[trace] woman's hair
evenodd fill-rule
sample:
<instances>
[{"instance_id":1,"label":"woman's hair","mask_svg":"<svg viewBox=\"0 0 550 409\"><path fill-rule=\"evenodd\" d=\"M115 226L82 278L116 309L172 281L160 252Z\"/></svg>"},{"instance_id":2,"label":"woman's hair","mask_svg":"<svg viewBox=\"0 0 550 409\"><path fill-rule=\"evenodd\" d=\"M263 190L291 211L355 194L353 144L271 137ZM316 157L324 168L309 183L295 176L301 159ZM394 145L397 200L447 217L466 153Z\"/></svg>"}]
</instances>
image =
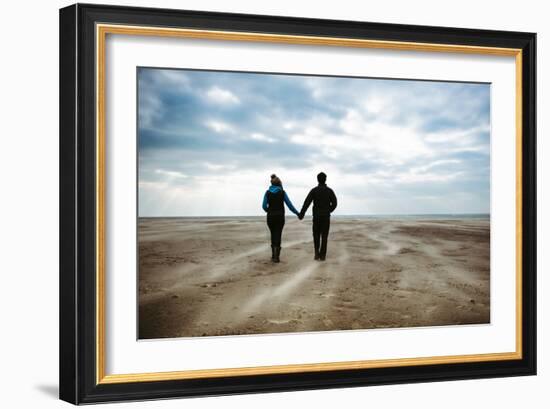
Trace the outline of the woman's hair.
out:
<instances>
[{"instance_id":1,"label":"woman's hair","mask_svg":"<svg viewBox=\"0 0 550 409\"><path fill-rule=\"evenodd\" d=\"M277 186L282 187L282 183L279 177L276 176L276 174L272 174L271 177L271 184Z\"/></svg>"}]
</instances>

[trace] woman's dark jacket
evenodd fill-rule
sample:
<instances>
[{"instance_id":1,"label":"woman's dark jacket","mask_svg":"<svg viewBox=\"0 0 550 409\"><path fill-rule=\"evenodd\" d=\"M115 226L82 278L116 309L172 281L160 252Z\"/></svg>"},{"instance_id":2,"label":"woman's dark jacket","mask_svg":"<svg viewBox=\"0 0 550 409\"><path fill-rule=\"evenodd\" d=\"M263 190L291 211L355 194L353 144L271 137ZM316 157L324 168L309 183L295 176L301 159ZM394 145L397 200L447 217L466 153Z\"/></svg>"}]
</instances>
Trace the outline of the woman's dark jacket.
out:
<instances>
[{"instance_id":1,"label":"woman's dark jacket","mask_svg":"<svg viewBox=\"0 0 550 409\"><path fill-rule=\"evenodd\" d=\"M267 212L268 216L284 216L285 212L284 203L286 204L290 211L297 215L300 214L293 205L285 191L279 186L271 185L264 195L263 199L262 208Z\"/></svg>"}]
</instances>

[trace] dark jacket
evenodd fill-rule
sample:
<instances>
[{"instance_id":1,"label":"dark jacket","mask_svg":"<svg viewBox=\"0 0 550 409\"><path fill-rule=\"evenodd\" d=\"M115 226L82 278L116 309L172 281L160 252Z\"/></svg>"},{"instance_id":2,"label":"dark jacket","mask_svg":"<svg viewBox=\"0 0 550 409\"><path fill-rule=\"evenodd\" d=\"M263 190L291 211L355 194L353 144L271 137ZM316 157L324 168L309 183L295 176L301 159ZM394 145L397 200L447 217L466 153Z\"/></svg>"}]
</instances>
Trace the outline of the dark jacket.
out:
<instances>
[{"instance_id":1,"label":"dark jacket","mask_svg":"<svg viewBox=\"0 0 550 409\"><path fill-rule=\"evenodd\" d=\"M279 186L271 185L264 195L262 206L265 212L266 211L268 215L285 215L284 202L287 206L294 214L299 215L298 211L294 207L285 191Z\"/></svg>"},{"instance_id":2,"label":"dark jacket","mask_svg":"<svg viewBox=\"0 0 550 409\"><path fill-rule=\"evenodd\" d=\"M327 217L337 208L337 199L332 189L325 184L320 184L311 190L305 200L299 216L303 217L311 203L313 200L313 217Z\"/></svg>"}]
</instances>

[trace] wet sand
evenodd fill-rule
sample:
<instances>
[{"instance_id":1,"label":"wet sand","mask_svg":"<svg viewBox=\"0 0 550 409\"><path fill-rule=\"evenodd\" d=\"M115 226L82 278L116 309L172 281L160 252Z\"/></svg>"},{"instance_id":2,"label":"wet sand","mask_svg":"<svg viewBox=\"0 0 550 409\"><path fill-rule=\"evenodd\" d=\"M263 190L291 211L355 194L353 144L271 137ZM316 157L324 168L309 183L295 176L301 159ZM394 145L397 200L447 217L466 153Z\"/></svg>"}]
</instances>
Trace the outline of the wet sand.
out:
<instances>
[{"instance_id":1,"label":"wet sand","mask_svg":"<svg viewBox=\"0 0 550 409\"><path fill-rule=\"evenodd\" d=\"M332 218L327 258L324 262L314 261L310 218L303 221L288 217L283 234L281 263L275 264L270 261L269 233L264 218L145 218L139 220L139 339L340 330L489 323L490 318L489 245L489 219L436 220Z\"/></svg>"}]
</instances>

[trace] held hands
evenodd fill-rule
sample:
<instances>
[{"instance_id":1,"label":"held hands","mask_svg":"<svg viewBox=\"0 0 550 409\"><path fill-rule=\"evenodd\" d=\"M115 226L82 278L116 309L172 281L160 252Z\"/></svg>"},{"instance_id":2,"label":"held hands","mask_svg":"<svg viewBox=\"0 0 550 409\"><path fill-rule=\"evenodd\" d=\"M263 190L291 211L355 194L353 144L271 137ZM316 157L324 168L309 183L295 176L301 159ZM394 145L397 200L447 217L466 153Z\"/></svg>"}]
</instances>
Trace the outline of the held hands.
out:
<instances>
[{"instance_id":1,"label":"held hands","mask_svg":"<svg viewBox=\"0 0 550 409\"><path fill-rule=\"evenodd\" d=\"M303 220L304 216L304 214L300 213L301 214L297 214L297 216L299 220Z\"/></svg>"}]
</instances>

